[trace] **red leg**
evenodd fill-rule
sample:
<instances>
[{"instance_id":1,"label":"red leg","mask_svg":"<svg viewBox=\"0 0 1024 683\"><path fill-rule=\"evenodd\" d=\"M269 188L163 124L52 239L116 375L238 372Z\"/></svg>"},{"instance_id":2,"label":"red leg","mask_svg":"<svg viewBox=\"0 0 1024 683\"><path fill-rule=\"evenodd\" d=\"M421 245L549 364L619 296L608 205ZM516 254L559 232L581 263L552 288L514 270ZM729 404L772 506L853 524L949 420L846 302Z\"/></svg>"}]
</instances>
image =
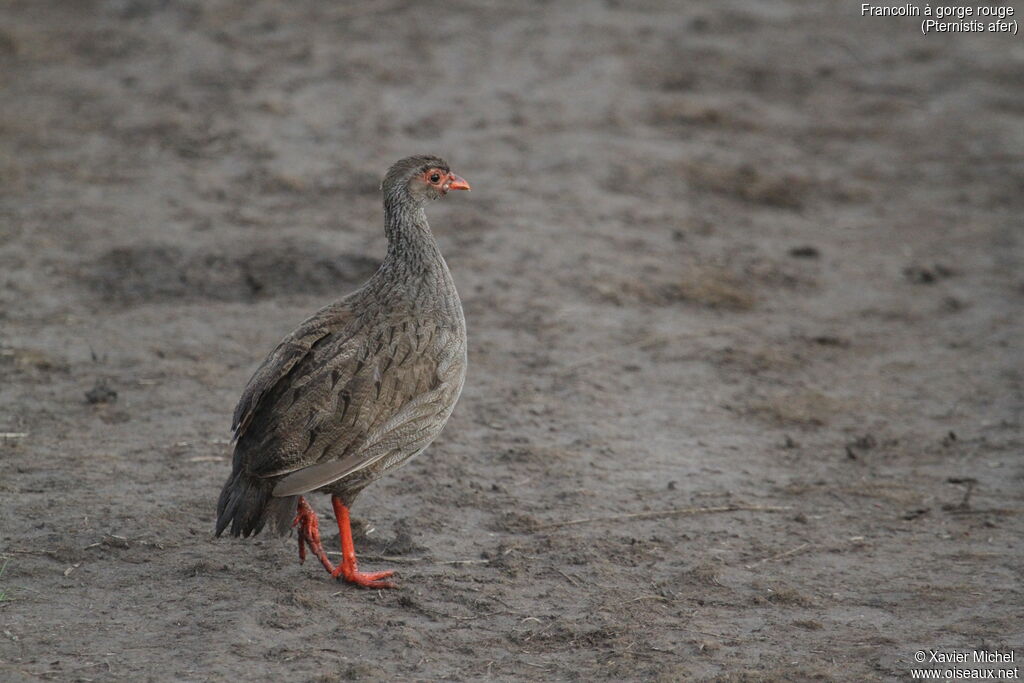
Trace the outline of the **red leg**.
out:
<instances>
[{"instance_id":1,"label":"red leg","mask_svg":"<svg viewBox=\"0 0 1024 683\"><path fill-rule=\"evenodd\" d=\"M310 549L321 562L327 571L333 574L336 569L327 556L323 548L319 533L317 515L301 495L298 500L296 516L292 524L293 528L298 526L298 545L300 564L306 559L306 544Z\"/></svg>"},{"instance_id":2,"label":"red leg","mask_svg":"<svg viewBox=\"0 0 1024 683\"><path fill-rule=\"evenodd\" d=\"M297 513L292 526L298 528L298 546L300 563L304 562L306 555L306 546L316 556L327 571L333 576L361 586L372 588L395 588L393 583L380 580L393 575L394 571L370 572L358 572L348 508L337 498L332 496L332 503L338 520L342 549L342 562L337 567L332 563L324 551L320 537L317 516L304 498L300 496L297 505Z\"/></svg>"},{"instance_id":3,"label":"red leg","mask_svg":"<svg viewBox=\"0 0 1024 683\"><path fill-rule=\"evenodd\" d=\"M332 495L332 504L338 523L341 540L342 552L342 562L332 573L336 578L340 577L351 583L370 588L396 588L395 584L381 580L393 575L395 571L367 572L359 572L350 525L349 510L338 497Z\"/></svg>"}]
</instances>

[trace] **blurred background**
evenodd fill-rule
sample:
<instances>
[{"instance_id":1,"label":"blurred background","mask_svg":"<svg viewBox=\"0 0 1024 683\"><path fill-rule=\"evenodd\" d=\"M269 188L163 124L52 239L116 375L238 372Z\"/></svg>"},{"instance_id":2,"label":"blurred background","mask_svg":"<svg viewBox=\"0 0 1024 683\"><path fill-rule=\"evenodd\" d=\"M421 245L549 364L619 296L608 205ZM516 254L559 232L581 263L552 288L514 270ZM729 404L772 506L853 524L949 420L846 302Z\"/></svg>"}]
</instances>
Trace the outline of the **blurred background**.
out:
<instances>
[{"instance_id":1,"label":"blurred background","mask_svg":"<svg viewBox=\"0 0 1024 683\"><path fill-rule=\"evenodd\" d=\"M859 3L798 1L683 3L661 0L587 2L57 1L0 1L0 574L0 677L7 679L347 679L903 680L917 649L1021 646L1022 524L1021 230L1024 134L1024 44L1011 34L920 34L917 18L861 17ZM363 494L353 513L363 519L358 545L365 569L398 568L401 590L385 593L351 590L294 561L294 539L212 540L214 501L229 468L229 418L244 382L274 344L312 311L355 288L376 269L385 249L378 181L393 160L415 153L441 154L474 188L427 209L463 299L471 340L465 393L446 432L424 456Z\"/></svg>"}]
</instances>

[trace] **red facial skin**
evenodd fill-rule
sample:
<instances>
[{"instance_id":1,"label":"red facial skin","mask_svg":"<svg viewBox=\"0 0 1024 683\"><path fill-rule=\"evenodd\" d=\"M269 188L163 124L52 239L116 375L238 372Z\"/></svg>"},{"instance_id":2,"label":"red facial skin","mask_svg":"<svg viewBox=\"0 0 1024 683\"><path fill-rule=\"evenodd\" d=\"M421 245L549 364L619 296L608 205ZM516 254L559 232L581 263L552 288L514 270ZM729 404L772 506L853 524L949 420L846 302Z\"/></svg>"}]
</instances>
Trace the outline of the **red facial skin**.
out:
<instances>
[{"instance_id":1,"label":"red facial skin","mask_svg":"<svg viewBox=\"0 0 1024 683\"><path fill-rule=\"evenodd\" d=\"M464 190L468 191L471 189L469 184L466 180L451 172L436 168L431 168L423 173L422 178L425 183L434 187L443 195L446 195L449 190ZM432 178L437 177L436 181Z\"/></svg>"}]
</instances>

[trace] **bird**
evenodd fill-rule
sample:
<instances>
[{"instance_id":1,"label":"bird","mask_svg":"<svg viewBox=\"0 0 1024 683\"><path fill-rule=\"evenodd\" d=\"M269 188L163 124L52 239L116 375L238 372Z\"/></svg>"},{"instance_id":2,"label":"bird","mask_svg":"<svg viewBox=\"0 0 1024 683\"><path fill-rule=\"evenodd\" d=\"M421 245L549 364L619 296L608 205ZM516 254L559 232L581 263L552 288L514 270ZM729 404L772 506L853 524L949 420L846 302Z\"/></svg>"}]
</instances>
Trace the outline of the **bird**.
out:
<instances>
[{"instance_id":1,"label":"bird","mask_svg":"<svg viewBox=\"0 0 1024 683\"><path fill-rule=\"evenodd\" d=\"M435 155L402 158L388 169L381 184L388 251L378 270L357 290L311 315L274 348L249 380L234 411L232 471L219 495L215 533L246 537L260 533L268 523L281 536L297 529L299 561L305 562L307 546L333 578L368 588L395 588L387 579L394 571L359 572L350 523L350 506L367 485L421 453L443 430L463 389L467 363L467 334L462 305L451 274L425 217L424 206L454 190L470 190L470 184ZM329 494L340 532L341 560L336 567L323 549L317 516L305 497L312 493Z\"/></svg>"}]
</instances>

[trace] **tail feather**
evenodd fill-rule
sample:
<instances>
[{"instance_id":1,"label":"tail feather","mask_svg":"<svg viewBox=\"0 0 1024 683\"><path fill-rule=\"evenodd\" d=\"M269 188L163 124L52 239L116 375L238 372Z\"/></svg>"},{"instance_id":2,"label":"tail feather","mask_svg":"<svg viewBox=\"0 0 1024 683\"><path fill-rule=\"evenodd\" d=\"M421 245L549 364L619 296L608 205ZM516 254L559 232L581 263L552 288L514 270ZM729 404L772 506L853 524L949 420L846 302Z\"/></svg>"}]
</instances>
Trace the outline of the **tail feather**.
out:
<instances>
[{"instance_id":1,"label":"tail feather","mask_svg":"<svg viewBox=\"0 0 1024 683\"><path fill-rule=\"evenodd\" d=\"M225 484L218 502L215 533L218 537L230 526L230 535L246 537L260 533L268 522L272 522L275 532L281 535L288 533L296 507L296 496L277 498L272 496L273 482L249 476L236 469Z\"/></svg>"}]
</instances>

